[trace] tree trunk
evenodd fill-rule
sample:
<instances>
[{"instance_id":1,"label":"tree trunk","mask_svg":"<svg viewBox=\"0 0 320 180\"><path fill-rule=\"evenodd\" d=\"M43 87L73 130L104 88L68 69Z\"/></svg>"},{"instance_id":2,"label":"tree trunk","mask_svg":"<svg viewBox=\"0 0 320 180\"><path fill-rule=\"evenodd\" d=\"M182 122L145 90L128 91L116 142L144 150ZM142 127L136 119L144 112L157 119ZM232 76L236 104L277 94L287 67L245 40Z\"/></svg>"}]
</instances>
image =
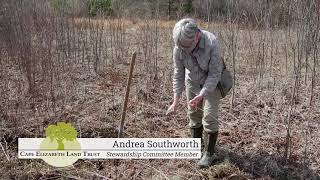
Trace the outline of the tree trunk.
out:
<instances>
[{"instance_id":1,"label":"tree trunk","mask_svg":"<svg viewBox=\"0 0 320 180\"><path fill-rule=\"evenodd\" d=\"M57 140L58 146L57 150L64 150L64 145L62 141L64 140Z\"/></svg>"}]
</instances>

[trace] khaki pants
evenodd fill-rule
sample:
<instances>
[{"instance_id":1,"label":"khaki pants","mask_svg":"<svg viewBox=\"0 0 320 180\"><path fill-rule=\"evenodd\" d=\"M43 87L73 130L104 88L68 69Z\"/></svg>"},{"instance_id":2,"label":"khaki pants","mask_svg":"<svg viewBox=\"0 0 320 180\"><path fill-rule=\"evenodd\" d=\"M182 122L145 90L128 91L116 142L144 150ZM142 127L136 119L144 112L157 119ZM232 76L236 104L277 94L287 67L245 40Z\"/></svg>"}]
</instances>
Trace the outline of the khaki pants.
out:
<instances>
[{"instance_id":1,"label":"khaki pants","mask_svg":"<svg viewBox=\"0 0 320 180\"><path fill-rule=\"evenodd\" d=\"M217 132L219 128L218 117L219 101L220 103L221 94L218 88L217 87L213 93L208 95L204 98L202 103L199 103L198 108L191 108L188 104L188 111L187 115L189 120L189 124L190 128L197 128L203 125L204 130L208 133L213 133ZM188 83L186 83L186 90L187 100L188 102L196 96L196 95L193 90L197 88L192 87L192 85Z\"/></svg>"}]
</instances>

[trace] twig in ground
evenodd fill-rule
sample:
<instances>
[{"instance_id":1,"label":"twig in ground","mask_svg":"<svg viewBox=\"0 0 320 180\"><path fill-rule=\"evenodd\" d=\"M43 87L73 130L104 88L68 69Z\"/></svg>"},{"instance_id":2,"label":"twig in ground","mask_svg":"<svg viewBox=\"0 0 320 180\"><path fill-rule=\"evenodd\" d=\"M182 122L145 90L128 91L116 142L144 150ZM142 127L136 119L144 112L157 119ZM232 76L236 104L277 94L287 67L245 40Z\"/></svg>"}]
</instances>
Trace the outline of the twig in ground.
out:
<instances>
[{"instance_id":1,"label":"twig in ground","mask_svg":"<svg viewBox=\"0 0 320 180\"><path fill-rule=\"evenodd\" d=\"M194 165L192 165L191 166L190 161L184 160L182 160L186 163L184 164L189 166L189 168L190 168L196 171L196 172L201 178L205 179L206 177L201 173L200 169L196 168L194 168ZM194 175L196 175L192 172L187 172L184 174Z\"/></svg>"},{"instance_id":2,"label":"twig in ground","mask_svg":"<svg viewBox=\"0 0 320 180\"><path fill-rule=\"evenodd\" d=\"M73 166L72 166L74 169L75 170L78 172L79 171L84 173L89 174L93 176L94 176L104 179L102 180L107 180L112 178L109 178L100 174L99 174L96 172L92 172L88 171L83 168L76 168ZM88 163L92 163L90 164L94 165L92 162L88 161L85 162Z\"/></svg>"},{"instance_id":3,"label":"twig in ground","mask_svg":"<svg viewBox=\"0 0 320 180\"><path fill-rule=\"evenodd\" d=\"M3 146L0 140L0 144L2 151L3 151L6 158L9 163L10 161L10 159Z\"/></svg>"},{"instance_id":4,"label":"twig in ground","mask_svg":"<svg viewBox=\"0 0 320 180\"><path fill-rule=\"evenodd\" d=\"M81 180L85 179L84 178L80 178L76 176L72 175L66 175L60 174L61 177L64 177L68 179Z\"/></svg>"},{"instance_id":5,"label":"twig in ground","mask_svg":"<svg viewBox=\"0 0 320 180\"><path fill-rule=\"evenodd\" d=\"M164 173L156 168L149 165L145 163L142 163L138 161L135 161L138 163L144 166L146 166L155 170L156 171L166 179L169 179Z\"/></svg>"},{"instance_id":6,"label":"twig in ground","mask_svg":"<svg viewBox=\"0 0 320 180\"><path fill-rule=\"evenodd\" d=\"M132 75L135 62L136 56L137 53L135 51L132 56L131 62L130 64L130 68L128 76L126 91L125 98L124 97L124 102L122 111L121 120L118 133L118 138L121 138L123 135L124 122L126 114L126 112L129 96L131 80L132 80Z\"/></svg>"}]
</instances>

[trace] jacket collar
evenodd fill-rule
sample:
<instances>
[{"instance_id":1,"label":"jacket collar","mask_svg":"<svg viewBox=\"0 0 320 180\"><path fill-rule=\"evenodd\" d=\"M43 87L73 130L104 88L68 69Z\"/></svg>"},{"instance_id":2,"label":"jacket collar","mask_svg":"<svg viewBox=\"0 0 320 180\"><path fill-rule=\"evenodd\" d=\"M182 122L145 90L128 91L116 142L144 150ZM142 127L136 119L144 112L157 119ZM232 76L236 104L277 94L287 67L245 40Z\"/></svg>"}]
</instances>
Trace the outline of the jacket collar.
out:
<instances>
[{"instance_id":1,"label":"jacket collar","mask_svg":"<svg viewBox=\"0 0 320 180\"><path fill-rule=\"evenodd\" d=\"M196 52L200 49L204 49L205 47L205 37L203 33L204 32L201 32L200 39L198 43L193 52Z\"/></svg>"},{"instance_id":2,"label":"jacket collar","mask_svg":"<svg viewBox=\"0 0 320 180\"><path fill-rule=\"evenodd\" d=\"M200 49L204 49L205 47L205 38L202 32L201 33L200 39L197 45L193 51L190 53L197 56L199 52Z\"/></svg>"},{"instance_id":3,"label":"jacket collar","mask_svg":"<svg viewBox=\"0 0 320 180\"><path fill-rule=\"evenodd\" d=\"M200 40L199 44L199 48L200 48L204 49L205 47L205 38L203 32L201 32Z\"/></svg>"}]
</instances>

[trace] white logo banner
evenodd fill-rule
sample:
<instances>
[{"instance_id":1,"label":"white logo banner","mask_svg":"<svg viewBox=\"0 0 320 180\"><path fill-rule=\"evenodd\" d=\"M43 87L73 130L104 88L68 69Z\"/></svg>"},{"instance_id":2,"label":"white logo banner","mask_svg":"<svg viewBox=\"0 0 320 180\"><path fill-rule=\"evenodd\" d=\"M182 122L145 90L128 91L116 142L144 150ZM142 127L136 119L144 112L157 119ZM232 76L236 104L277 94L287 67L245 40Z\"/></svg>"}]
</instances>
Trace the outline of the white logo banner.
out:
<instances>
[{"instance_id":1,"label":"white logo banner","mask_svg":"<svg viewBox=\"0 0 320 180\"><path fill-rule=\"evenodd\" d=\"M18 157L21 159L45 159L47 158L59 160L67 158L84 159L197 159L201 158L201 138L77 138L76 140L70 141L66 139L61 140L46 138L19 138L18 143Z\"/></svg>"}]
</instances>

